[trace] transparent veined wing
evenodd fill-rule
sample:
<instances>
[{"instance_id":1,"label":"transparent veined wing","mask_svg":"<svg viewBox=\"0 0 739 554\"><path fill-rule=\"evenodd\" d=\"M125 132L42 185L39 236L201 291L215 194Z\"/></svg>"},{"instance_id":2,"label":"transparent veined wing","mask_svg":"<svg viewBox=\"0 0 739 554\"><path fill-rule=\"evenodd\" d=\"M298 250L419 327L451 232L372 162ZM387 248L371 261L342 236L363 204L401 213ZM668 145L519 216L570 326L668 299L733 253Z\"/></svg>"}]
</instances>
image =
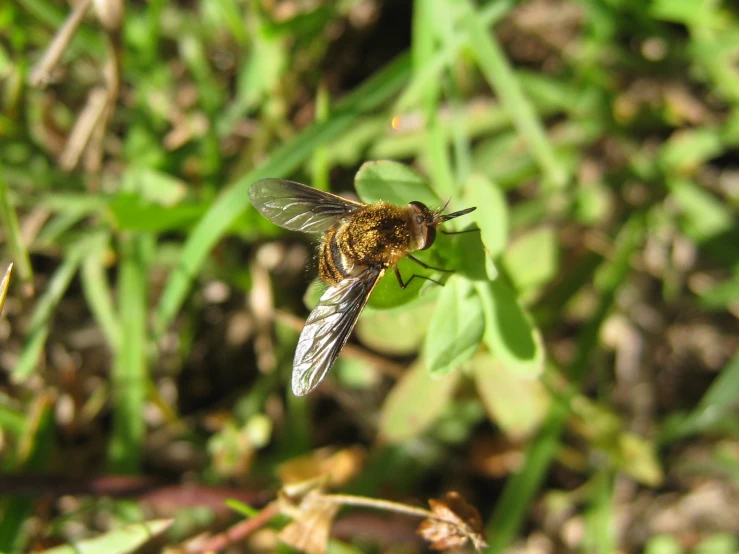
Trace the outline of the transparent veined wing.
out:
<instances>
[{"instance_id":1,"label":"transparent veined wing","mask_svg":"<svg viewBox=\"0 0 739 554\"><path fill-rule=\"evenodd\" d=\"M292 391L297 396L306 395L321 382L335 361L348 338L373 289L386 269L374 266L367 268L357 276L343 280L337 285L327 289L307 319L299 339L295 354L292 377Z\"/></svg>"},{"instance_id":2,"label":"transparent veined wing","mask_svg":"<svg viewBox=\"0 0 739 554\"><path fill-rule=\"evenodd\" d=\"M363 206L363 204L351 201L329 193L295 182L278 179L268 178L257 181L251 185L248 192L251 203L261 214L274 223L289 230L311 233L323 232L348 214Z\"/></svg>"}]
</instances>

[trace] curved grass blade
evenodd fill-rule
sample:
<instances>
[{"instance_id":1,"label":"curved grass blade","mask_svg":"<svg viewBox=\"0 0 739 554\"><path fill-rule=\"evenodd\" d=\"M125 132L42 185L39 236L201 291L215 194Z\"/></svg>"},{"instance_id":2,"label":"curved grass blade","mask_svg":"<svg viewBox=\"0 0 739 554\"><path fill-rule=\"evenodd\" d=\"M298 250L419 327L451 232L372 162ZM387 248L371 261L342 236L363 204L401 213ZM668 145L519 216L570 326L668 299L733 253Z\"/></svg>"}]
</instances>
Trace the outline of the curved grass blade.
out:
<instances>
[{"instance_id":1,"label":"curved grass blade","mask_svg":"<svg viewBox=\"0 0 739 554\"><path fill-rule=\"evenodd\" d=\"M471 47L480 69L490 86L494 89L510 112L516 126L531 148L533 154L542 168L549 186L555 189L563 187L568 179L566 170L558 160L553 148L547 137L546 132L532 105L523 93L520 83L499 45L488 31L471 3L468 1L463 3L465 13L463 24L467 31Z\"/></svg>"},{"instance_id":2,"label":"curved grass blade","mask_svg":"<svg viewBox=\"0 0 739 554\"><path fill-rule=\"evenodd\" d=\"M56 307L65 293L79 267L84 256L89 250L91 239L87 238L78 242L68 249L62 262L49 281L46 289L40 297L37 303L31 319L29 336L16 366L13 370L12 377L14 381L22 381L29 377L35 370L41 353L48 335L50 320Z\"/></svg>"},{"instance_id":3,"label":"curved grass blade","mask_svg":"<svg viewBox=\"0 0 739 554\"><path fill-rule=\"evenodd\" d=\"M154 251L153 235L137 235L124 238L121 245L121 258L118 287L121 328L121 337L125 337L125 342L116 352L112 375L114 398L113 432L109 446L109 456L111 467L116 473L133 473L138 471L141 449L145 432L145 424L142 416L148 384L147 363L147 327L146 323L148 302L147 285L147 270Z\"/></svg>"},{"instance_id":4,"label":"curved grass blade","mask_svg":"<svg viewBox=\"0 0 739 554\"><path fill-rule=\"evenodd\" d=\"M18 267L17 268L19 278L26 292L30 295L33 293L33 273L28 251L22 237L16 212L10 198L7 183L4 178L2 170L2 165L0 163L0 212L7 236L7 241L13 258Z\"/></svg>"},{"instance_id":5,"label":"curved grass blade","mask_svg":"<svg viewBox=\"0 0 739 554\"><path fill-rule=\"evenodd\" d=\"M82 290L90 310L105 336L108 343L113 350L117 350L121 342L121 327L119 319L114 307L113 296L105 272L103 259L108 247L108 236L103 236L99 242L94 245L83 261L81 269L81 278Z\"/></svg>"}]
</instances>

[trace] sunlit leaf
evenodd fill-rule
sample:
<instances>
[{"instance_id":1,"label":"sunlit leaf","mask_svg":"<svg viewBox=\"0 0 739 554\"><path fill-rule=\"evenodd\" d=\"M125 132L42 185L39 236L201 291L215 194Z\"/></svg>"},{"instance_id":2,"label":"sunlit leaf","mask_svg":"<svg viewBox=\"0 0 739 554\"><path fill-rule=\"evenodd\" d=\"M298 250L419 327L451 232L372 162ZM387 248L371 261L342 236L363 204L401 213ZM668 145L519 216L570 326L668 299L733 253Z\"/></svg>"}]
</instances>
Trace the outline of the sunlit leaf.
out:
<instances>
[{"instance_id":1,"label":"sunlit leaf","mask_svg":"<svg viewBox=\"0 0 739 554\"><path fill-rule=\"evenodd\" d=\"M163 519L128 525L108 532L100 536L90 539L86 539L69 546L60 546L44 551L45 554L126 554L135 552L158 535L167 530L172 525L173 519Z\"/></svg>"},{"instance_id":2,"label":"sunlit leaf","mask_svg":"<svg viewBox=\"0 0 739 554\"><path fill-rule=\"evenodd\" d=\"M514 241L504 252L502 260L508 275L517 289L521 291L529 290L545 284L554 278L558 270L559 256L557 235L551 227L541 227L526 233Z\"/></svg>"},{"instance_id":3,"label":"sunlit leaf","mask_svg":"<svg viewBox=\"0 0 739 554\"><path fill-rule=\"evenodd\" d=\"M384 440L393 443L403 442L419 435L434 422L444 409L447 402L455 390L457 381L461 373L455 372L440 379L432 379L423 364L417 363L409 369L405 375L401 378L389 394L382 407L380 421L380 434Z\"/></svg>"},{"instance_id":4,"label":"sunlit leaf","mask_svg":"<svg viewBox=\"0 0 739 554\"><path fill-rule=\"evenodd\" d=\"M488 179L483 176L476 174L470 178L467 185L469 192L467 196L477 209L472 215L480 231L481 239L490 255L494 257L501 253L507 244L509 228L507 204L504 194L501 189Z\"/></svg>"},{"instance_id":5,"label":"sunlit leaf","mask_svg":"<svg viewBox=\"0 0 739 554\"><path fill-rule=\"evenodd\" d=\"M477 389L490 419L512 438L522 438L529 435L536 430L544 418L549 407L549 398L541 382L522 375L509 369L500 360L488 354L477 356L471 360L470 364Z\"/></svg>"},{"instance_id":6,"label":"sunlit leaf","mask_svg":"<svg viewBox=\"0 0 739 554\"><path fill-rule=\"evenodd\" d=\"M530 319L519 304L512 290L498 280L493 282L476 284L476 289L481 299L483 311L485 315L485 329L484 340L496 358L510 370L523 376L534 377L543 371L544 352L538 330L534 328Z\"/></svg>"},{"instance_id":7,"label":"sunlit leaf","mask_svg":"<svg viewBox=\"0 0 739 554\"><path fill-rule=\"evenodd\" d=\"M356 333L362 343L379 352L392 355L407 355L417 351L421 345L428 329L435 306L433 299L430 295L423 295L412 302L396 309L381 310L369 309L365 310L357 325Z\"/></svg>"},{"instance_id":8,"label":"sunlit leaf","mask_svg":"<svg viewBox=\"0 0 739 554\"><path fill-rule=\"evenodd\" d=\"M197 204L185 204L170 207L150 202L138 194L123 193L116 196L109 206L112 215L116 226L123 230L129 230L159 232L185 228L195 224L200 217L206 212L208 206Z\"/></svg>"},{"instance_id":9,"label":"sunlit leaf","mask_svg":"<svg viewBox=\"0 0 739 554\"><path fill-rule=\"evenodd\" d=\"M459 234L447 235L442 233L437 234L437 238L432 250L441 259L445 269L450 269L472 281L487 281L497 276L497 271L491 255L487 252L482 242L480 233L474 231Z\"/></svg>"},{"instance_id":10,"label":"sunlit leaf","mask_svg":"<svg viewBox=\"0 0 739 554\"><path fill-rule=\"evenodd\" d=\"M465 279L453 276L447 282L439 295L437 306L430 323L424 346L424 359L430 374L436 377L445 375L473 356L480 346L485 326L481 304L471 282Z\"/></svg>"},{"instance_id":11,"label":"sunlit leaf","mask_svg":"<svg viewBox=\"0 0 739 554\"><path fill-rule=\"evenodd\" d=\"M442 206L443 202L438 198L423 177L404 164L391 161L374 161L367 162L361 166L355 177L355 187L362 201L369 203L380 201L385 201L398 205L404 205L412 201L420 201L432 209Z\"/></svg>"}]
</instances>

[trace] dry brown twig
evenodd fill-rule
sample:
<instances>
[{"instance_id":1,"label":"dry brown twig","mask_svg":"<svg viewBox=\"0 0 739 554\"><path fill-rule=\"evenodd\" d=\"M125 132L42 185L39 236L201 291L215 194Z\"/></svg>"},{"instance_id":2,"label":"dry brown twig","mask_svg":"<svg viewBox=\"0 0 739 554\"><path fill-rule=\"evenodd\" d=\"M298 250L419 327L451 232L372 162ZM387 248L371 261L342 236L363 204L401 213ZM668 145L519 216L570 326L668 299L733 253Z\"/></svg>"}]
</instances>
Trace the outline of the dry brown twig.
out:
<instances>
[{"instance_id":1,"label":"dry brown twig","mask_svg":"<svg viewBox=\"0 0 739 554\"><path fill-rule=\"evenodd\" d=\"M331 525L334 518L342 506L364 507L424 518L418 529L418 533L422 538L430 543L431 548L439 550L458 549L470 542L478 552L487 546L479 512L465 501L457 492L448 492L443 500L429 499L431 510L386 500L358 496L338 494L326 494L319 481L301 483L296 489L284 488L278 500L282 513L292 518L293 522L280 532L279 538L287 544L309 554L325 554Z\"/></svg>"},{"instance_id":2,"label":"dry brown twig","mask_svg":"<svg viewBox=\"0 0 739 554\"><path fill-rule=\"evenodd\" d=\"M61 166L68 171L73 170L83 158L87 172L95 173L101 169L104 151L103 144L108 125L119 96L121 76L122 50L121 29L124 13L124 5L122 0L81 0L74 8L63 25L56 34L41 60L31 73L30 84L43 89L52 80L52 74L81 24L90 7L94 7L95 14L106 32L108 56L103 70L104 84L96 87L89 93L86 104L75 123L59 159Z\"/></svg>"},{"instance_id":3,"label":"dry brown twig","mask_svg":"<svg viewBox=\"0 0 739 554\"><path fill-rule=\"evenodd\" d=\"M326 552L333 521L342 507L354 507L369 508L423 518L417 533L435 549L458 549L470 542L478 552L487 546L479 512L456 492L448 492L443 499L429 499L430 510L397 502L361 496L328 493L327 489L340 486L352 479L360 470L365 457L363 449L356 447L333 452L323 449L285 464L278 471L284 483L278 497L252 518L240 522L219 534L192 542L185 549L189 552L209 552L221 550L232 544L239 542L265 525L278 513L289 517L293 520L279 532L278 537L281 541L308 554L322 554Z\"/></svg>"}]
</instances>

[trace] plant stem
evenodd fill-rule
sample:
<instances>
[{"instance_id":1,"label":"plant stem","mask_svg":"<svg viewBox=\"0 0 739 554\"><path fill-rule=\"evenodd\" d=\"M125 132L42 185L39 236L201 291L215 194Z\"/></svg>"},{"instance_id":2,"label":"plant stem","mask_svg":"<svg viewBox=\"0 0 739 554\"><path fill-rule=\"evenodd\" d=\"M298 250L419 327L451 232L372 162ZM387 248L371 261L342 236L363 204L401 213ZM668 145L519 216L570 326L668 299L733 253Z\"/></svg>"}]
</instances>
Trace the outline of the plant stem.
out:
<instances>
[{"instance_id":1,"label":"plant stem","mask_svg":"<svg viewBox=\"0 0 739 554\"><path fill-rule=\"evenodd\" d=\"M351 495L337 494L322 495L323 499L333 502L349 506L356 506L396 512L423 518L429 518L442 520L430 511L426 509L386 500Z\"/></svg>"}]
</instances>

